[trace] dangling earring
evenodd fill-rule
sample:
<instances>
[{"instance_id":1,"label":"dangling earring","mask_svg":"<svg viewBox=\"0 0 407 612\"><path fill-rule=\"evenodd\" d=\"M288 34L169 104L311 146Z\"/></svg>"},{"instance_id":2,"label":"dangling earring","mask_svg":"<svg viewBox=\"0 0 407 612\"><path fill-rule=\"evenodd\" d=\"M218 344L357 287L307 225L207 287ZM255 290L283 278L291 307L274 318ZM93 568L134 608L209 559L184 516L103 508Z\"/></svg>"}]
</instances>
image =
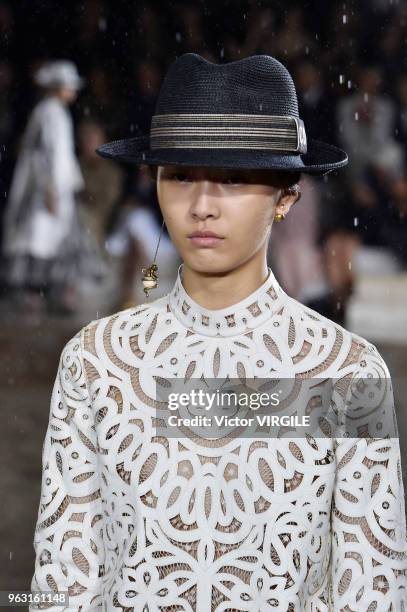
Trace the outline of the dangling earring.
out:
<instances>
[{"instance_id":1,"label":"dangling earring","mask_svg":"<svg viewBox=\"0 0 407 612\"><path fill-rule=\"evenodd\" d=\"M285 215L281 213L276 213L274 219L276 222L280 222L284 220L285 219Z\"/></svg>"},{"instance_id":2,"label":"dangling earring","mask_svg":"<svg viewBox=\"0 0 407 612\"><path fill-rule=\"evenodd\" d=\"M145 295L149 298L148 291L159 286L157 282L158 278L157 270L158 272L158 267L155 261L164 225L164 219L161 228L160 234L155 253L154 257L153 262L149 267L145 267L140 270L143 274L142 279Z\"/></svg>"}]
</instances>

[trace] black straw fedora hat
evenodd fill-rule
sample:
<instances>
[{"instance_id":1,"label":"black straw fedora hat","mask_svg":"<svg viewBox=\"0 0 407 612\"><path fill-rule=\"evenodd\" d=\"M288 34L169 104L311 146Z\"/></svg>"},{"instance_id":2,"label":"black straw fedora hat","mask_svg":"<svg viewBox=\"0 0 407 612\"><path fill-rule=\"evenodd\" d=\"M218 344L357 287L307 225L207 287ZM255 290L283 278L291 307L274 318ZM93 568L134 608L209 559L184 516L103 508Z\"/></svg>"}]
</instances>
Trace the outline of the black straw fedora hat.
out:
<instances>
[{"instance_id":1,"label":"black straw fedora hat","mask_svg":"<svg viewBox=\"0 0 407 612\"><path fill-rule=\"evenodd\" d=\"M299 115L295 85L287 68L275 58L267 55L255 55L228 63L216 64L195 53L186 53L177 58L169 67L160 89L151 123L149 134L115 141L103 145L96 150L102 156L137 164L158 165L178 165L252 169L272 169L322 175L348 164L348 155L336 146L307 137L305 126Z\"/></svg>"}]
</instances>

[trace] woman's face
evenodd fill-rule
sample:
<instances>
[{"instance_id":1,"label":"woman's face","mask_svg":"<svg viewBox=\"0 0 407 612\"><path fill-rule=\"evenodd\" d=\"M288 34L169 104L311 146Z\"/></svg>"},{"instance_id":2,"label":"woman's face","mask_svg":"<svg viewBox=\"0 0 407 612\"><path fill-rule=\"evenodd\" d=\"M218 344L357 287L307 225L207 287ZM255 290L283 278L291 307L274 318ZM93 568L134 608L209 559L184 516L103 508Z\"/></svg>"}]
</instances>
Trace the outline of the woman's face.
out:
<instances>
[{"instance_id":1,"label":"woman's face","mask_svg":"<svg viewBox=\"0 0 407 612\"><path fill-rule=\"evenodd\" d=\"M57 97L63 102L68 105L74 103L78 96L78 90L67 87L62 86L53 90L52 90Z\"/></svg>"},{"instance_id":2,"label":"woman's face","mask_svg":"<svg viewBox=\"0 0 407 612\"><path fill-rule=\"evenodd\" d=\"M227 271L244 263L261 251L266 254L268 239L277 204L281 195L281 189L273 185L274 172L259 170L237 170L171 166L158 167L157 178L157 195L161 210L170 236L182 260L191 268L197 271L214 273ZM200 230L214 232L222 238L211 245L191 238L192 233ZM278 208L278 212L287 212L288 200L284 206ZM297 196L287 196L294 200Z\"/></svg>"}]
</instances>

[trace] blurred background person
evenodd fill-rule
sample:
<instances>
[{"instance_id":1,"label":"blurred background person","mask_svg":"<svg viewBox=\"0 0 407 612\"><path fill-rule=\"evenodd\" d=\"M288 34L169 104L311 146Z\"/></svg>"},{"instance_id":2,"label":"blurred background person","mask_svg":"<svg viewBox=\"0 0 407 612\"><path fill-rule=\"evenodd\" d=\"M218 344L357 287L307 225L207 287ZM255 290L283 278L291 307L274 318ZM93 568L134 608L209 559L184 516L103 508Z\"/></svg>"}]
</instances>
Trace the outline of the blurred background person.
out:
<instances>
[{"instance_id":1,"label":"blurred background person","mask_svg":"<svg viewBox=\"0 0 407 612\"><path fill-rule=\"evenodd\" d=\"M376 150L385 144L394 140L394 130L396 118L396 107L393 101L382 95L383 76L381 68L375 65L360 66L358 72L358 87L357 91L339 101L337 108L338 140L349 152L352 157L352 164L349 164L348 174L352 177L360 175L371 160Z\"/></svg>"},{"instance_id":2,"label":"blurred background person","mask_svg":"<svg viewBox=\"0 0 407 612\"><path fill-rule=\"evenodd\" d=\"M299 184L301 195L300 199L296 201L295 215L287 215L283 223L279 223L270 242L270 255L273 262L273 267L281 285L289 295L321 313L329 318L333 315L337 315L333 307L328 276L326 271L324 253L318 242L320 210L323 194L320 183L310 176L303 175Z\"/></svg>"},{"instance_id":3,"label":"blurred background person","mask_svg":"<svg viewBox=\"0 0 407 612\"><path fill-rule=\"evenodd\" d=\"M333 142L336 136L335 131L335 99L330 89L326 86L323 70L315 62L308 59L302 59L296 62L294 72L299 104L299 112L307 130L315 134L315 138L322 140L327 139Z\"/></svg>"},{"instance_id":4,"label":"blurred background person","mask_svg":"<svg viewBox=\"0 0 407 612\"><path fill-rule=\"evenodd\" d=\"M279 25L278 32L276 36L275 47L275 52L288 63L310 52L311 49L314 48L314 42L304 26L304 12L301 6L294 5L287 8L283 19Z\"/></svg>"},{"instance_id":5,"label":"blurred background person","mask_svg":"<svg viewBox=\"0 0 407 612\"><path fill-rule=\"evenodd\" d=\"M97 122L113 133L118 127L117 102L115 98L115 80L113 75L97 64L91 68L87 80L87 85L86 90L81 96L76 106L78 121L87 120Z\"/></svg>"},{"instance_id":6,"label":"blurred background person","mask_svg":"<svg viewBox=\"0 0 407 612\"><path fill-rule=\"evenodd\" d=\"M335 317L338 322L344 322L349 299L354 293L358 278L362 274L391 274L396 273L403 268L403 245L407 237L406 228L399 215L396 203L404 198L397 199L397 195L403 193L403 177L405 177L405 158L402 146L391 140L372 151L357 175L350 180L342 178L334 180L325 191L325 205L322 211L318 243L322 246Z\"/></svg>"},{"instance_id":7,"label":"blurred background person","mask_svg":"<svg viewBox=\"0 0 407 612\"><path fill-rule=\"evenodd\" d=\"M81 225L84 229L86 235L94 250L96 258L103 259L106 255L105 245L108 226L114 210L122 194L124 178L124 173L120 166L109 160L104 160L95 152L98 147L106 141L105 131L99 123L89 120L81 123L78 128L79 163L84 180L84 187L78 198L78 212Z\"/></svg>"},{"instance_id":8,"label":"blurred background person","mask_svg":"<svg viewBox=\"0 0 407 612\"><path fill-rule=\"evenodd\" d=\"M146 133L150 127L151 115L154 114L155 103L158 95L162 77L162 72L158 60L148 59L136 61L132 69L131 81L133 85L129 95L127 121L130 131L136 135L139 133Z\"/></svg>"},{"instance_id":9,"label":"blurred background person","mask_svg":"<svg viewBox=\"0 0 407 612\"><path fill-rule=\"evenodd\" d=\"M395 102L397 105L397 112L395 130L394 132L396 140L403 146L405 154L407 153L407 72L403 72L396 78L396 93Z\"/></svg>"},{"instance_id":10,"label":"blurred background person","mask_svg":"<svg viewBox=\"0 0 407 612\"><path fill-rule=\"evenodd\" d=\"M83 82L74 64L67 61L53 61L45 64L35 73L35 82L44 89L44 95L31 113L23 138L9 193L3 228L3 249L5 258L3 272L7 284L13 289L20 289L28 293L28 304L31 309L41 308L45 297L50 307L65 310L73 309L75 302L75 289L69 272L72 256L69 241L74 238L75 194L84 187L83 178L75 155L73 125L67 107L76 100L77 93Z\"/></svg>"}]
</instances>

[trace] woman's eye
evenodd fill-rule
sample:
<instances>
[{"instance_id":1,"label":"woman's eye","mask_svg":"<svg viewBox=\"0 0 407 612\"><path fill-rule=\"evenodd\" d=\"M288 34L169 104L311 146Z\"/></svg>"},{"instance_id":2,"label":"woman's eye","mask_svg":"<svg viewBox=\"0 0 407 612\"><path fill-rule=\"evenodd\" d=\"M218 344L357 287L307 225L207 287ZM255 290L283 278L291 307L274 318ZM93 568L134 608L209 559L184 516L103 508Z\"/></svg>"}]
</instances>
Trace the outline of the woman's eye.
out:
<instances>
[{"instance_id":1,"label":"woman's eye","mask_svg":"<svg viewBox=\"0 0 407 612\"><path fill-rule=\"evenodd\" d=\"M169 176L170 180L172 180L176 182L188 182L192 179L187 175L189 174L181 173L174 173ZM235 176L237 177L232 176L221 180L221 182L225 184L236 185L240 184L243 182L241 177Z\"/></svg>"},{"instance_id":2,"label":"woman's eye","mask_svg":"<svg viewBox=\"0 0 407 612\"><path fill-rule=\"evenodd\" d=\"M224 179L224 181L223 182L227 184L236 184L236 185L241 183L242 181L240 177L231 177Z\"/></svg>"},{"instance_id":3,"label":"woman's eye","mask_svg":"<svg viewBox=\"0 0 407 612\"><path fill-rule=\"evenodd\" d=\"M185 174L177 173L172 175L171 174L171 179L176 181L179 182L185 182L188 178L189 177Z\"/></svg>"}]
</instances>

